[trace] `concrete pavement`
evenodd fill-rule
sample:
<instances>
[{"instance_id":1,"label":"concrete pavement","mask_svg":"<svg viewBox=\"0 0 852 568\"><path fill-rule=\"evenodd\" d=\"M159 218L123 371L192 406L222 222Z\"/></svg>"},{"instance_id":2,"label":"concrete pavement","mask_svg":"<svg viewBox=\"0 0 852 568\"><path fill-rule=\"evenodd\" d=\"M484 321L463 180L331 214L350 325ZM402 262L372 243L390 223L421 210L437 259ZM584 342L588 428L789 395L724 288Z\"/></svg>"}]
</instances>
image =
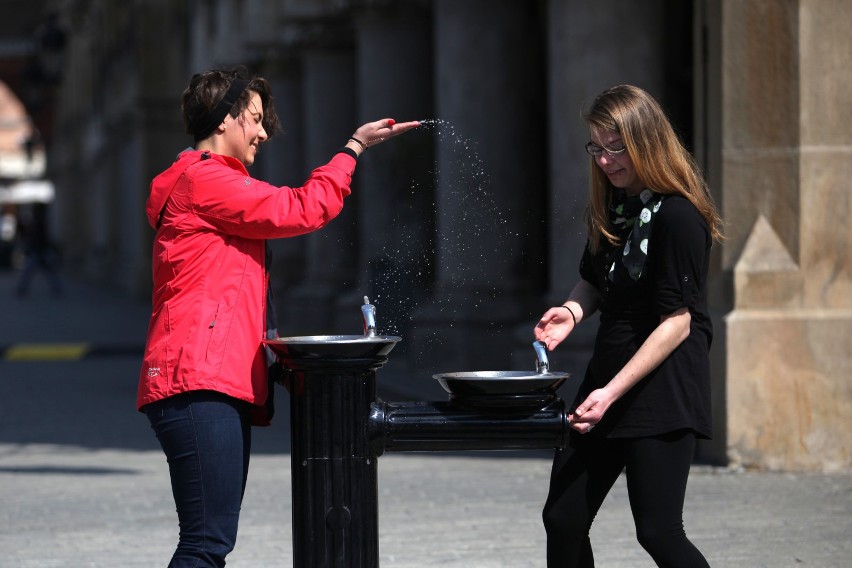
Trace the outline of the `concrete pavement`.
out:
<instances>
[{"instance_id":1,"label":"concrete pavement","mask_svg":"<svg viewBox=\"0 0 852 568\"><path fill-rule=\"evenodd\" d=\"M69 281L63 298L52 298L44 282L37 279L27 299L13 297L15 273L0 271L0 348L5 358L0 363L0 568L101 567L165 567L175 543L177 528L165 461L143 416L134 411L135 384L148 310L147 302L134 302L112 292ZM462 567L543 567L545 539L539 513L546 494L550 461L547 452L386 454L379 460L380 554L383 568ZM836 568L852 566L852 476L744 472L698 465L693 468L685 508L686 531L715 567L802 567ZM237 548L227 564L239 568L292 567L288 414L286 392L278 390L278 415L272 428L255 430L254 453ZM642 568L654 565L635 541L623 477L608 497L591 533L598 567ZM442 395L428 376L400 368L392 362L378 372L381 394L386 400L411 400Z\"/></svg>"}]
</instances>

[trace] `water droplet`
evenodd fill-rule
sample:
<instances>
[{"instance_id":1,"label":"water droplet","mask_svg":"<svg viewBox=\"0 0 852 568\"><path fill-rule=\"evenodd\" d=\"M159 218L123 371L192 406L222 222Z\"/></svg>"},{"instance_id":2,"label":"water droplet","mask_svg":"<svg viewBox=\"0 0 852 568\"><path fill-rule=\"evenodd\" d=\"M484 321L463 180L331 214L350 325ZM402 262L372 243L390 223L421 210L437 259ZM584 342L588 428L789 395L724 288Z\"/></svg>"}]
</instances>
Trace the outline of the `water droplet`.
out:
<instances>
[{"instance_id":1,"label":"water droplet","mask_svg":"<svg viewBox=\"0 0 852 568\"><path fill-rule=\"evenodd\" d=\"M402 322L412 321L415 312L423 298L414 297L410 292L419 281L421 289L432 284L423 280L435 273L443 275L441 284L444 292L487 286L494 263L509 262L508 255L502 255L507 237L519 234L509 230L509 224L489 190L491 181L487 173L489 169L476 152L476 143L459 134L450 122L436 118L420 119L421 129L433 135L440 146L442 162L436 162L430 173L445 199L432 201L433 216L442 228L435 233L436 246L427 251L414 250L423 243L417 237L417 229L409 227L406 231L404 219L420 212L412 210L423 206L415 202L399 204L396 215L389 224L379 257L390 260L373 274L372 288L382 294L375 296L399 309L389 311L381 325L390 333L399 333ZM457 316L457 307L441 296L428 299L440 313L451 319ZM444 338L436 333L423 339L423 344L438 350ZM433 352L415 354L415 359L429 361ZM409 191L413 198L418 194L418 184L412 180ZM489 297L497 297L496 285L489 292ZM442 205L447 205L445 212L438 210ZM477 298L475 305L481 306L482 300Z\"/></svg>"}]
</instances>

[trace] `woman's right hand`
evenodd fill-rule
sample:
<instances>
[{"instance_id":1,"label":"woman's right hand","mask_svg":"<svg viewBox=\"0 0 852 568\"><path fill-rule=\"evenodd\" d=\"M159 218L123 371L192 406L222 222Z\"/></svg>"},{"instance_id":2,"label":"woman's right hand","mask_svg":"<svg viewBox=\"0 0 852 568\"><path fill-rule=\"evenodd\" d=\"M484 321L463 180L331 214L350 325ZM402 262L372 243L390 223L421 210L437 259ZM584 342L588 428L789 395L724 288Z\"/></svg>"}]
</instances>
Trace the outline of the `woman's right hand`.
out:
<instances>
[{"instance_id":1,"label":"woman's right hand","mask_svg":"<svg viewBox=\"0 0 852 568\"><path fill-rule=\"evenodd\" d=\"M561 307L554 307L545 312L534 329L534 334L536 339L544 342L549 350L552 351L570 334L574 326L574 319L568 309Z\"/></svg>"},{"instance_id":2,"label":"woman's right hand","mask_svg":"<svg viewBox=\"0 0 852 568\"><path fill-rule=\"evenodd\" d=\"M415 128L420 126L420 121L414 121L398 123L393 119L387 118L365 124L359 127L352 136L349 143L355 142L358 149L359 153L370 147Z\"/></svg>"}]
</instances>

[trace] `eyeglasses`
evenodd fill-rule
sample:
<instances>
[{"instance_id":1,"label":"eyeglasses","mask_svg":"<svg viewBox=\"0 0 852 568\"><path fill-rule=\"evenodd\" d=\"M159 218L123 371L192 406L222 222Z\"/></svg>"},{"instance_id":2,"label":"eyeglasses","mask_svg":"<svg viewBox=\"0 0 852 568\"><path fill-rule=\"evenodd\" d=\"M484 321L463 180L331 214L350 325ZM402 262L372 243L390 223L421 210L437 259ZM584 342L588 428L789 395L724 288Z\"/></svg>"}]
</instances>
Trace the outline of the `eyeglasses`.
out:
<instances>
[{"instance_id":1,"label":"eyeglasses","mask_svg":"<svg viewBox=\"0 0 852 568\"><path fill-rule=\"evenodd\" d=\"M605 152L609 157L618 156L625 152L627 148L623 145L619 148L613 148L598 146L592 142L588 142L585 146L585 149L588 154L592 156L599 156Z\"/></svg>"}]
</instances>

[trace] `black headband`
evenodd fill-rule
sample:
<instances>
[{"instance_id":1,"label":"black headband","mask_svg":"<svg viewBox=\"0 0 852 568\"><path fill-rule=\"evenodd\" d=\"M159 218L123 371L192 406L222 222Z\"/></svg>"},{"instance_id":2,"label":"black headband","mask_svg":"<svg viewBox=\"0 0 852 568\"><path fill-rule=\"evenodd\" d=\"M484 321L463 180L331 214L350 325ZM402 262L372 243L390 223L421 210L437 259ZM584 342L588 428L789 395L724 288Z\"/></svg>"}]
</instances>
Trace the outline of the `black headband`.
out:
<instances>
[{"instance_id":1,"label":"black headband","mask_svg":"<svg viewBox=\"0 0 852 568\"><path fill-rule=\"evenodd\" d=\"M222 122L229 113L237 101L249 84L249 81L242 79L234 79L223 97L212 111L195 131L194 136L196 142L204 139L211 135Z\"/></svg>"}]
</instances>

